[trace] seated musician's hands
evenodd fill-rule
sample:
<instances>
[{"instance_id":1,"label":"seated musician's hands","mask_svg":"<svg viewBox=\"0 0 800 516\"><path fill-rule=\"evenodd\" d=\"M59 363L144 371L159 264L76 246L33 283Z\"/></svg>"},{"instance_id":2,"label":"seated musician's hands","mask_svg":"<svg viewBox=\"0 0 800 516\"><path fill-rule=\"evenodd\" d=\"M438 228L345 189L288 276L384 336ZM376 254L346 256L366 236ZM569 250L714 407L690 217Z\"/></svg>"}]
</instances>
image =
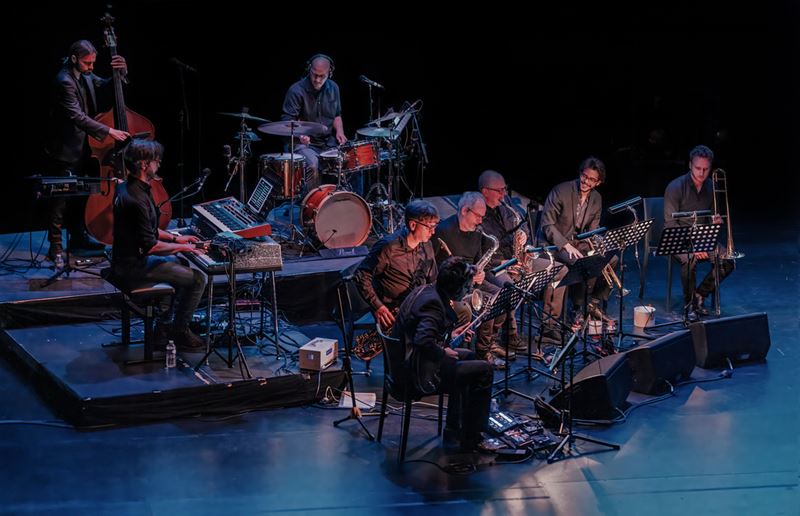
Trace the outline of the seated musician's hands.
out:
<instances>
[{"instance_id":1,"label":"seated musician's hands","mask_svg":"<svg viewBox=\"0 0 800 516\"><path fill-rule=\"evenodd\" d=\"M570 259L574 259L576 260L583 257L582 253L576 248L569 243L568 243L564 246L563 250L566 251Z\"/></svg>"},{"instance_id":2,"label":"seated musician's hands","mask_svg":"<svg viewBox=\"0 0 800 516\"><path fill-rule=\"evenodd\" d=\"M203 252L202 250L191 243L175 243L176 247L174 250L175 253L181 252L198 254L202 254Z\"/></svg>"},{"instance_id":3,"label":"seated musician's hands","mask_svg":"<svg viewBox=\"0 0 800 516\"><path fill-rule=\"evenodd\" d=\"M478 271L473 278L473 283L476 285L482 284L485 278L485 271Z\"/></svg>"},{"instance_id":4,"label":"seated musician's hands","mask_svg":"<svg viewBox=\"0 0 800 516\"><path fill-rule=\"evenodd\" d=\"M458 358L458 353L453 349L449 347L445 347L444 350L446 358L447 357L452 358L457 360Z\"/></svg>"},{"instance_id":5,"label":"seated musician's hands","mask_svg":"<svg viewBox=\"0 0 800 516\"><path fill-rule=\"evenodd\" d=\"M336 134L336 138L338 145L342 145L348 141L347 137L345 136L343 132L337 132Z\"/></svg>"},{"instance_id":6,"label":"seated musician's hands","mask_svg":"<svg viewBox=\"0 0 800 516\"><path fill-rule=\"evenodd\" d=\"M387 330L394 324L395 319L390 310L385 306L381 306L375 313L376 321L380 324L382 329Z\"/></svg>"},{"instance_id":7,"label":"seated musician's hands","mask_svg":"<svg viewBox=\"0 0 800 516\"><path fill-rule=\"evenodd\" d=\"M707 260L709 257L707 252L696 252L698 253L694 253L694 255L695 259L700 260Z\"/></svg>"},{"instance_id":8,"label":"seated musician's hands","mask_svg":"<svg viewBox=\"0 0 800 516\"><path fill-rule=\"evenodd\" d=\"M454 329L452 333L452 337L455 338L459 336L466 331L465 338L465 342L471 341L474 337L474 331L468 328L472 321L468 321L468 322Z\"/></svg>"},{"instance_id":9,"label":"seated musician's hands","mask_svg":"<svg viewBox=\"0 0 800 516\"><path fill-rule=\"evenodd\" d=\"M300 135L298 138L301 144L305 145L309 145L311 140L310 141L310 137L306 135Z\"/></svg>"},{"instance_id":10,"label":"seated musician's hands","mask_svg":"<svg viewBox=\"0 0 800 516\"><path fill-rule=\"evenodd\" d=\"M187 244L185 243L190 243L194 244L200 241L200 240L197 236L191 235L181 235L176 237L176 243Z\"/></svg>"}]
</instances>

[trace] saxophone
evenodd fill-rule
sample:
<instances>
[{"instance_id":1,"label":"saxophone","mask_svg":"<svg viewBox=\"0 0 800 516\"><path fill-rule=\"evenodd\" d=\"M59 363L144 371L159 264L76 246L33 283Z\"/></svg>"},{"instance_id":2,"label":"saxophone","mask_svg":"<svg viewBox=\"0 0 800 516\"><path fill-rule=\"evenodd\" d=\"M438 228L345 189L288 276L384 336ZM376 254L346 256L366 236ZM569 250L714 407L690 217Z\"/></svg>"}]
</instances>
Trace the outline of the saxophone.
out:
<instances>
[{"instance_id":1,"label":"saxophone","mask_svg":"<svg viewBox=\"0 0 800 516\"><path fill-rule=\"evenodd\" d=\"M478 231L485 237L492 241L492 246L475 264L478 272L483 271L489 263L499 247L499 240L495 237L489 234L486 234L478 225ZM467 299L464 300L472 307L474 314L481 312L484 304L483 293L478 289L473 289L471 293L467 295Z\"/></svg>"},{"instance_id":2,"label":"saxophone","mask_svg":"<svg viewBox=\"0 0 800 516\"><path fill-rule=\"evenodd\" d=\"M492 247L474 264L479 272L484 270L488 264L499 247L499 240L495 237L489 234L486 234L478 225L478 231L485 237L492 241Z\"/></svg>"}]
</instances>

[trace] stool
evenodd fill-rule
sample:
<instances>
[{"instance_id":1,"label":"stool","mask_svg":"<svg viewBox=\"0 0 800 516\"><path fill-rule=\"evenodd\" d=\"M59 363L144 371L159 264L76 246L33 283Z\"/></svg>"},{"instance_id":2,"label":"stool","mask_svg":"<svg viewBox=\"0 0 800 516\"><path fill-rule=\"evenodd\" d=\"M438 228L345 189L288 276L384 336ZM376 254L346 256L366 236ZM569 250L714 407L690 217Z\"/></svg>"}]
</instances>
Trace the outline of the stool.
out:
<instances>
[{"instance_id":1,"label":"stool","mask_svg":"<svg viewBox=\"0 0 800 516\"><path fill-rule=\"evenodd\" d=\"M174 295L175 291L173 287L165 283L146 283L131 289L124 288L119 279L114 276L110 267L101 269L100 276L122 293L121 315L122 345L129 346L132 342L130 337L131 321L131 312L143 319L144 331L144 353L143 360L126 362L126 365L140 364L153 361L153 354L155 341L154 330L154 323L158 305L164 297Z\"/></svg>"}]
</instances>

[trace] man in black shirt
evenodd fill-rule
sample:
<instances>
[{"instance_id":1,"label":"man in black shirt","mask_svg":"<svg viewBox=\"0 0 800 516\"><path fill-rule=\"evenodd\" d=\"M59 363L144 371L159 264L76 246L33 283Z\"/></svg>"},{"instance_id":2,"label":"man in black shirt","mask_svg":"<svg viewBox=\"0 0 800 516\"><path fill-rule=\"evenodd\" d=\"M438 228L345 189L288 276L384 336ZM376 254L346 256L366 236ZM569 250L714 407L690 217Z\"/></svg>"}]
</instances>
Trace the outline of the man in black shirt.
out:
<instances>
[{"instance_id":1,"label":"man in black shirt","mask_svg":"<svg viewBox=\"0 0 800 516\"><path fill-rule=\"evenodd\" d=\"M710 175L714 155L711 149L700 144L690 151L689 172L671 181L665 190L664 199L664 227L672 227L692 225L694 221L691 217L675 219L671 216L674 212L709 210L713 208L713 187ZM707 261L711 258L707 252L699 252L688 256L683 253L672 257L681 264L681 278L685 305L691 305L693 319L701 315L709 315L704 305L705 298L715 291L713 266L695 291L697 261ZM734 269L735 261L726 259L719 262L720 271L719 280L721 283ZM722 218L717 215L713 217L713 223L722 223Z\"/></svg>"},{"instance_id":2,"label":"man in black shirt","mask_svg":"<svg viewBox=\"0 0 800 516\"><path fill-rule=\"evenodd\" d=\"M515 250L523 249L528 240L525 223L521 225L523 219L505 201L508 191L504 177L494 170L486 170L479 176L478 185L486 205L486 214L482 222L483 231L499 239L500 247L489 265L496 266L503 262L519 256L515 256ZM550 284L543 293L544 312L551 315L543 321L542 330L545 336L556 337L558 333L554 323L561 315L566 287L554 288ZM510 347L518 350L527 350L526 346L518 340L516 324L516 319L512 317L512 330L509 335ZM550 265L550 260L543 258L526 258L531 271L536 272L543 270ZM562 267L555 279L560 281L567 273L567 267Z\"/></svg>"},{"instance_id":3,"label":"man in black shirt","mask_svg":"<svg viewBox=\"0 0 800 516\"><path fill-rule=\"evenodd\" d=\"M295 152L304 156L307 167L306 176L306 189L310 191L320 185L319 168L319 156L321 152L343 144L347 141L343 128L342 113L339 85L331 79L334 69L333 59L323 54L316 54L309 59L306 70L307 76L291 85L286 94L283 105L281 120L294 120L315 122L324 125L328 131L323 135L315 136L302 135L297 137L298 142L294 148Z\"/></svg>"},{"instance_id":4,"label":"man in black shirt","mask_svg":"<svg viewBox=\"0 0 800 516\"><path fill-rule=\"evenodd\" d=\"M158 228L159 211L152 198L150 183L156 179L164 147L156 141L135 140L127 147L125 160L130 172L126 182L117 186L113 211L114 224L113 235L112 273L124 288L133 288L142 283L161 282L168 283L176 289L173 324L170 332L160 324L157 330L157 337L163 339L166 333L171 333L179 348L191 350L205 347L204 341L189 330L189 323L205 289L206 277L202 272L182 264L176 254L180 252L199 252L194 244L200 240L194 236L177 236Z\"/></svg>"},{"instance_id":5,"label":"man in black shirt","mask_svg":"<svg viewBox=\"0 0 800 516\"><path fill-rule=\"evenodd\" d=\"M491 366L484 360L476 360L473 351L459 347L451 348L446 337L453 332L456 316L450 306L451 302L460 300L466 295L475 273L475 267L458 258L449 258L441 264L435 284L419 287L406 298L400 307L393 333L400 341L399 346L389 350L394 362L410 368L421 362L423 366L415 368L412 374L417 373L429 364L441 381L441 389L449 394L446 423L445 439L458 436L462 451L474 451L481 438L481 433L488 421L493 375Z\"/></svg>"},{"instance_id":6,"label":"man in black shirt","mask_svg":"<svg viewBox=\"0 0 800 516\"><path fill-rule=\"evenodd\" d=\"M469 263L476 264L493 250L494 242L480 231L480 225L486 214L486 205L482 195L477 192L465 192L459 200L457 213L441 222L437 228L437 237L434 243L438 263L442 263L445 259L451 256L463 258ZM504 321L504 315L494 320L486 321L479 327L476 348L478 356L486 359L497 368L505 367L505 349L495 343L496 328ZM498 293L503 283L489 271L479 269L474 276L474 284L484 297ZM515 356L510 350L508 360ZM458 307L463 312L463 303Z\"/></svg>"},{"instance_id":7,"label":"man in black shirt","mask_svg":"<svg viewBox=\"0 0 800 516\"><path fill-rule=\"evenodd\" d=\"M369 254L361 263L354 274L355 282L363 298L370 306L377 321L386 332L394 322L394 311L408 294L412 290L418 286L435 281L437 272L433 248L430 242L439 221L439 215L434 205L425 200L414 200L407 205L405 211L405 226L394 233L385 237L373 246Z\"/></svg>"}]
</instances>

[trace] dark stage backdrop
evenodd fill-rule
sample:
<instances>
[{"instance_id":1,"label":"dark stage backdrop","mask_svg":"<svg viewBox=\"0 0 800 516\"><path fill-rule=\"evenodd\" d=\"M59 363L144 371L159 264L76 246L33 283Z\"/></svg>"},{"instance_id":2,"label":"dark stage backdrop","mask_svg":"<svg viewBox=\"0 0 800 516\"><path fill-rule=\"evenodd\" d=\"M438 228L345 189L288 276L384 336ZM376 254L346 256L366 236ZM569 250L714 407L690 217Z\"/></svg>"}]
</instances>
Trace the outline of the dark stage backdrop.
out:
<instances>
[{"instance_id":1,"label":"dark stage backdrop","mask_svg":"<svg viewBox=\"0 0 800 516\"><path fill-rule=\"evenodd\" d=\"M476 178L487 167L503 172L512 188L541 200L556 183L573 178L579 161L591 153L607 162L609 179L600 189L608 204L636 195L661 196L668 181L686 170L686 155L693 145L705 142L719 155L715 165L727 169L735 217L796 217L794 198L798 183L792 151L797 147L797 16L797 9L788 5L743 8L651 7L645 12L616 12L570 7L550 13L528 5L529 15L497 5L447 16L431 14L432 9L391 4L334 8L331 4L290 8L276 3L224 1L200 8L197 2L138 1L114 6L119 49L129 62L131 84L126 89L128 106L151 119L168 152L162 169L170 193L178 189L179 114L185 93L189 127L185 139L186 182L193 180L204 166L214 171L204 197L220 197L223 183L222 145L233 144L238 121L215 113L248 107L257 116L277 121L286 87L303 75L305 61L317 51L333 56L343 97L345 130L350 137L368 121L368 89L357 78L363 74L387 87L373 92L381 110L419 99L424 102L419 122L431 158L424 177L424 195L455 193L475 188ZM18 35L8 69L24 108L22 134L10 132L12 163L10 186L0 194L5 213L37 213L23 177L41 170L40 160L50 83L71 41L83 38L102 44L100 20L105 1L26 4L27 13L12 21ZM4 231L43 227L37 217L9 216L2 219ZM278 138L266 135L253 147L254 155L281 151ZM184 72L184 84L171 57L195 67L199 73ZM100 50L98 73L108 74L108 52ZM413 169L407 171L408 184L419 193L419 174ZM251 178L255 175L256 159L249 163Z\"/></svg>"}]
</instances>

